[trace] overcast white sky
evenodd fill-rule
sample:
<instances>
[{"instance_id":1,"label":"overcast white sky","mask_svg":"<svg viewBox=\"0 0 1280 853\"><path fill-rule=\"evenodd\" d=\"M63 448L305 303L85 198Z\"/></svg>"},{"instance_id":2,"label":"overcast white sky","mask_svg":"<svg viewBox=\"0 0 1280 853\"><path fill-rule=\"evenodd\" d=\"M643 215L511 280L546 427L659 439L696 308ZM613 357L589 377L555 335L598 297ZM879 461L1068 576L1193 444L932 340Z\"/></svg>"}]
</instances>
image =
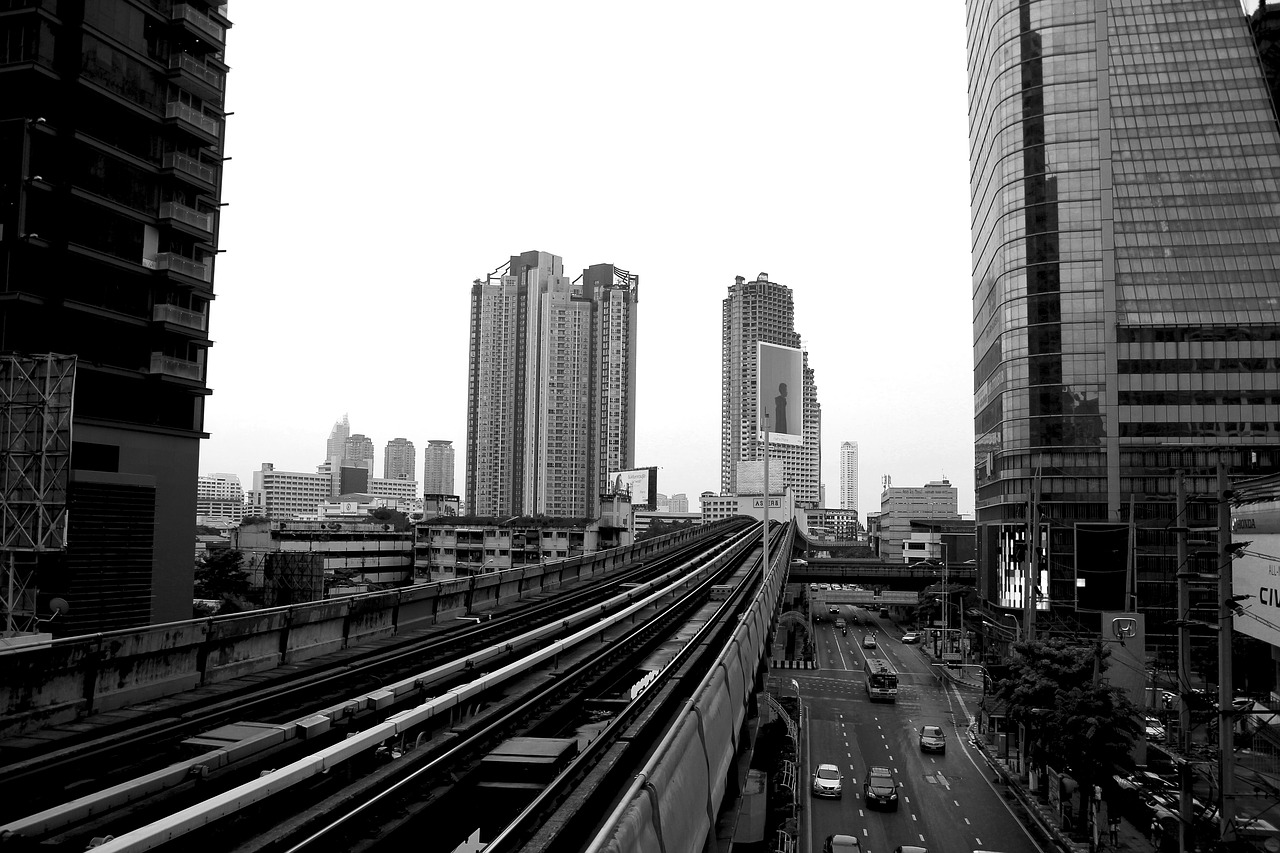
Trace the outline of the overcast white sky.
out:
<instances>
[{"instance_id":1,"label":"overcast white sky","mask_svg":"<svg viewBox=\"0 0 1280 853\"><path fill-rule=\"evenodd\" d=\"M235 472L248 488L262 461L285 470L315 471L331 425L347 412L353 429L374 439L380 476L385 442L402 435L423 448L429 439L452 439L457 450L456 490L463 491L469 285L517 253L535 249L559 254L573 277L591 263L610 262L640 275L637 465L660 465L659 490L668 494L719 491L720 305L735 277L766 273L794 290L797 324L819 385L827 505L839 506L839 444L857 440L861 453L860 512L878 511L882 475L905 487L945 477L958 487L961 512L973 513L972 369L964 5L956 0L854 3L385 3L377 14L354 13L350 4L239 2L230 5L227 162L208 376L210 388L200 472Z\"/></svg>"}]
</instances>

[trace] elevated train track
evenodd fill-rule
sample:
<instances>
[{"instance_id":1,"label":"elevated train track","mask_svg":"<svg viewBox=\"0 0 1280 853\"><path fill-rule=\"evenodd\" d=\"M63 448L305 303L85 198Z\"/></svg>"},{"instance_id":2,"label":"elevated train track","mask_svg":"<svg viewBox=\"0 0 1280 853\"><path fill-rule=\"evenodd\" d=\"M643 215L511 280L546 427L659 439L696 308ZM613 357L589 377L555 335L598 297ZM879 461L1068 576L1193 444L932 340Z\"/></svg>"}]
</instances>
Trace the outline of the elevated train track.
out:
<instances>
[{"instance_id":1,"label":"elevated train track","mask_svg":"<svg viewBox=\"0 0 1280 853\"><path fill-rule=\"evenodd\" d=\"M81 743L0 771L1 785L15 778L33 791L50 789L52 777L97 765L85 774L106 787L0 825L0 840L41 844L42 849L77 849L115 835L101 849L137 850L171 846L189 833L218 829L220 849L378 849L390 823L410 833L417 820L428 819L438 826L453 792L490 747L518 731L561 732L581 714L584 694L610 704L614 730L638 714L629 695L677 695L653 676L636 677L637 667L689 619L704 625L723 622L758 581L758 532L726 533L725 540L709 549L705 540L688 552L610 578L609 591L568 595L422 644L383 652L349 677L381 679L380 687L296 716L298 698L274 705L278 720L240 726L242 738L189 759L136 761L123 773L107 774L102 765L121 753L146 754L157 744L170 745L233 716L241 721L256 707L267 708L278 687L235 699L235 707L158 720L133 739L112 735L106 744ZM725 572L738 577L729 602L708 605L709 593ZM309 679L309 689L333 692L339 674ZM754 534L757 572L743 569ZM704 654L723 639L698 632ZM407 805L402 792L411 785L399 777L421 778ZM382 810L391 804L401 819L390 821ZM699 620L693 614L709 609L720 615ZM396 669L407 664L420 667L406 676ZM7 802L27 805L33 800L18 795ZM627 703L619 703L620 684L628 689ZM450 643L455 651L450 657L440 647Z\"/></svg>"}]
</instances>

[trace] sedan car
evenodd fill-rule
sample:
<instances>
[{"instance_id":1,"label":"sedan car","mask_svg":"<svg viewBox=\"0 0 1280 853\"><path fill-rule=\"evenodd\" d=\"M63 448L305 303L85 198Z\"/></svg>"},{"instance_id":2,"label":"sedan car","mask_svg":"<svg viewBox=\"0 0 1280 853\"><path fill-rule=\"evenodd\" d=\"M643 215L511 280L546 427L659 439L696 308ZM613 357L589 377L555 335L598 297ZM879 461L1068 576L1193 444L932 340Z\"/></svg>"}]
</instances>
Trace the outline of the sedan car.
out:
<instances>
[{"instance_id":1,"label":"sedan car","mask_svg":"<svg viewBox=\"0 0 1280 853\"><path fill-rule=\"evenodd\" d=\"M919 745L921 752L930 752L945 753L946 745L946 738L944 730L938 725L924 725L919 732Z\"/></svg>"},{"instance_id":2,"label":"sedan car","mask_svg":"<svg viewBox=\"0 0 1280 853\"><path fill-rule=\"evenodd\" d=\"M864 635L862 642L862 647L865 649L875 649L877 645L875 636L871 634Z\"/></svg>"},{"instance_id":3,"label":"sedan car","mask_svg":"<svg viewBox=\"0 0 1280 853\"><path fill-rule=\"evenodd\" d=\"M919 632L912 631L904 633L901 642L905 644L918 644L921 640L921 635Z\"/></svg>"},{"instance_id":4,"label":"sedan car","mask_svg":"<svg viewBox=\"0 0 1280 853\"><path fill-rule=\"evenodd\" d=\"M853 835L839 834L827 836L823 846L823 853L860 853L861 849L859 839Z\"/></svg>"},{"instance_id":5,"label":"sedan car","mask_svg":"<svg viewBox=\"0 0 1280 853\"><path fill-rule=\"evenodd\" d=\"M812 795L820 797L842 798L842 777L836 765L832 764L820 764L814 774L812 786Z\"/></svg>"},{"instance_id":6,"label":"sedan car","mask_svg":"<svg viewBox=\"0 0 1280 853\"><path fill-rule=\"evenodd\" d=\"M898 807L898 785L895 781L890 770L883 767L871 767L864 783L864 802L867 807L882 807L896 811Z\"/></svg>"},{"instance_id":7,"label":"sedan car","mask_svg":"<svg viewBox=\"0 0 1280 853\"><path fill-rule=\"evenodd\" d=\"M894 853L928 853L928 848L920 846L908 845L902 845L894 848Z\"/></svg>"}]
</instances>

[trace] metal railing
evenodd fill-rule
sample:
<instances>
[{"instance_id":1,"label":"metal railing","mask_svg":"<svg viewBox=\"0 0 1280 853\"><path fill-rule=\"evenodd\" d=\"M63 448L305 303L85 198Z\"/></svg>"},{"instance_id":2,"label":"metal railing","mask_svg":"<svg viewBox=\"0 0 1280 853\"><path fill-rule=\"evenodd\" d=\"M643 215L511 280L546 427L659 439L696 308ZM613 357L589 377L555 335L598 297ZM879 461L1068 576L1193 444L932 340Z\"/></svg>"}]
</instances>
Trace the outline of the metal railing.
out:
<instances>
[{"instance_id":1,"label":"metal railing","mask_svg":"<svg viewBox=\"0 0 1280 853\"><path fill-rule=\"evenodd\" d=\"M186 72L199 79L220 92L223 90L224 76L221 72L207 66L188 54L184 53L176 53L171 56L169 62L169 68Z\"/></svg>"},{"instance_id":2,"label":"metal railing","mask_svg":"<svg viewBox=\"0 0 1280 853\"><path fill-rule=\"evenodd\" d=\"M196 381L202 381L202 365L192 362L158 353L153 352L151 356L150 373L173 376Z\"/></svg>"},{"instance_id":3,"label":"metal railing","mask_svg":"<svg viewBox=\"0 0 1280 853\"><path fill-rule=\"evenodd\" d=\"M207 233L213 233L213 220L210 214L203 213L176 202L165 202L160 205L159 216L165 219L172 219L183 222Z\"/></svg>"},{"instance_id":4,"label":"metal railing","mask_svg":"<svg viewBox=\"0 0 1280 853\"><path fill-rule=\"evenodd\" d=\"M195 29L208 37L220 46L225 43L225 29L207 16L186 3L174 4L171 14L171 20L175 21L182 20L188 23Z\"/></svg>"},{"instance_id":5,"label":"metal railing","mask_svg":"<svg viewBox=\"0 0 1280 853\"><path fill-rule=\"evenodd\" d=\"M175 118L215 137L219 135L220 125L218 121L204 114L200 111L186 104L176 101L171 101L166 104L166 118Z\"/></svg>"},{"instance_id":6,"label":"metal railing","mask_svg":"<svg viewBox=\"0 0 1280 853\"><path fill-rule=\"evenodd\" d=\"M183 172L209 184L216 184L216 172L214 167L205 164L195 158L179 152L169 152L162 155L162 167L169 169L174 169Z\"/></svg>"},{"instance_id":7,"label":"metal railing","mask_svg":"<svg viewBox=\"0 0 1280 853\"><path fill-rule=\"evenodd\" d=\"M206 314L182 308L178 306L169 304L158 304L153 307L153 320L159 322L166 322L203 332L207 330L207 324L208 318Z\"/></svg>"},{"instance_id":8,"label":"metal railing","mask_svg":"<svg viewBox=\"0 0 1280 853\"><path fill-rule=\"evenodd\" d=\"M205 282L209 282L209 269L207 265L178 254L170 252L164 252L156 254L155 261L155 269L173 271L199 279Z\"/></svg>"}]
</instances>

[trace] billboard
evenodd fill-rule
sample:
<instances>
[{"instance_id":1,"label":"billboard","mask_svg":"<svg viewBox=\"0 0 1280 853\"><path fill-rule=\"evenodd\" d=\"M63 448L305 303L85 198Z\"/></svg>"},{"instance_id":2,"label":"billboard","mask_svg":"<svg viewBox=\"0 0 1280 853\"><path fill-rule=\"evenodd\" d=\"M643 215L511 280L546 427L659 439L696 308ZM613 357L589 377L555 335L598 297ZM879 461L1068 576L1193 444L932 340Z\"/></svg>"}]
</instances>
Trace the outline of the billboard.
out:
<instances>
[{"instance_id":1,"label":"billboard","mask_svg":"<svg viewBox=\"0 0 1280 853\"><path fill-rule=\"evenodd\" d=\"M1246 543L1231 562L1233 593L1240 597L1232 622L1235 630L1275 646L1280 646L1280 562L1276 558L1280 548L1280 501L1264 501L1232 507L1232 541Z\"/></svg>"},{"instance_id":2,"label":"billboard","mask_svg":"<svg viewBox=\"0 0 1280 853\"><path fill-rule=\"evenodd\" d=\"M757 342L757 409L759 421L757 425L758 437L762 438L765 427L769 429L769 442L774 443L802 446L804 411L803 352L799 349L762 342Z\"/></svg>"},{"instance_id":3,"label":"billboard","mask_svg":"<svg viewBox=\"0 0 1280 853\"><path fill-rule=\"evenodd\" d=\"M1124 609L1128 592L1130 545L1130 532L1128 524L1078 523L1075 528L1076 608L1080 610L1099 611L1116 611Z\"/></svg>"},{"instance_id":4,"label":"billboard","mask_svg":"<svg viewBox=\"0 0 1280 853\"><path fill-rule=\"evenodd\" d=\"M656 509L657 483L657 467L648 467L612 472L608 474L609 482L607 493L622 493L631 495L631 505L635 509L652 511Z\"/></svg>"}]
</instances>

